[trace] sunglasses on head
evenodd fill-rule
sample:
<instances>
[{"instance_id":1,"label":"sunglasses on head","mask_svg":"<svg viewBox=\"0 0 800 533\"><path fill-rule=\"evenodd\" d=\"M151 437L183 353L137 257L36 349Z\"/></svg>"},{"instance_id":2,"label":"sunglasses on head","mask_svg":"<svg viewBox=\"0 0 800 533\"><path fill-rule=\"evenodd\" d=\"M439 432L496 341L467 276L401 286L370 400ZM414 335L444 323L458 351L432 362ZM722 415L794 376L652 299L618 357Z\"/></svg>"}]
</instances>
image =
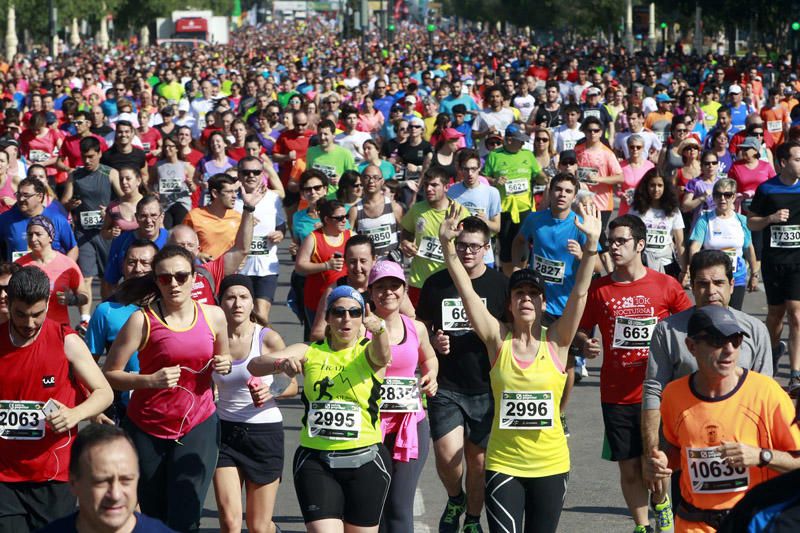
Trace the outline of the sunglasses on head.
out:
<instances>
[{"instance_id":1,"label":"sunglasses on head","mask_svg":"<svg viewBox=\"0 0 800 533\"><path fill-rule=\"evenodd\" d=\"M344 318L346 314L349 314L350 318L360 318L363 313L361 307L345 308L340 306L336 306L331 308L329 312L333 317L340 318Z\"/></svg>"},{"instance_id":2,"label":"sunglasses on head","mask_svg":"<svg viewBox=\"0 0 800 533\"><path fill-rule=\"evenodd\" d=\"M191 275L191 272L177 272L175 273L168 273L156 274L157 282L161 285L170 285L173 279L180 285L182 285L187 282L187 281Z\"/></svg>"}]
</instances>

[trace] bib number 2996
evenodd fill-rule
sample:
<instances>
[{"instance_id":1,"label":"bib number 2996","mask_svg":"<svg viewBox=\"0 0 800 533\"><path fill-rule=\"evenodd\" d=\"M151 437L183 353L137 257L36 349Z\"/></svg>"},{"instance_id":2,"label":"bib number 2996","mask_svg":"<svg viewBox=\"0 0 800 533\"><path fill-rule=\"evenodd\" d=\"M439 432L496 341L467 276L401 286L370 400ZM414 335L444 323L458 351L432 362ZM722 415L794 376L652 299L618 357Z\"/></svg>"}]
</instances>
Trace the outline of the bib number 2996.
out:
<instances>
[{"instance_id":1,"label":"bib number 2996","mask_svg":"<svg viewBox=\"0 0 800 533\"><path fill-rule=\"evenodd\" d=\"M515 429L522 430L551 429L554 425L554 410L553 393L549 391L534 391L530 392L516 391L503 391L501 401L499 429Z\"/></svg>"}]
</instances>

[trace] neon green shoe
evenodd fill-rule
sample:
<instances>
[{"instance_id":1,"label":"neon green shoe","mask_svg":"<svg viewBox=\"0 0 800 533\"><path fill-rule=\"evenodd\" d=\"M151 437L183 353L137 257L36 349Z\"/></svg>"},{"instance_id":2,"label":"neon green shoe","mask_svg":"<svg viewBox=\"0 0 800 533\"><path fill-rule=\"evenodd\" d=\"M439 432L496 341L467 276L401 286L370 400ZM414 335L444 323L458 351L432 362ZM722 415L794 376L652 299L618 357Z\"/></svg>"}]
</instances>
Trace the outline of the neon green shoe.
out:
<instances>
[{"instance_id":1,"label":"neon green shoe","mask_svg":"<svg viewBox=\"0 0 800 533\"><path fill-rule=\"evenodd\" d=\"M663 503L653 505L655 517L655 524L656 526L655 531L659 533L670 533L674 531L673 513L669 496L667 495Z\"/></svg>"}]
</instances>

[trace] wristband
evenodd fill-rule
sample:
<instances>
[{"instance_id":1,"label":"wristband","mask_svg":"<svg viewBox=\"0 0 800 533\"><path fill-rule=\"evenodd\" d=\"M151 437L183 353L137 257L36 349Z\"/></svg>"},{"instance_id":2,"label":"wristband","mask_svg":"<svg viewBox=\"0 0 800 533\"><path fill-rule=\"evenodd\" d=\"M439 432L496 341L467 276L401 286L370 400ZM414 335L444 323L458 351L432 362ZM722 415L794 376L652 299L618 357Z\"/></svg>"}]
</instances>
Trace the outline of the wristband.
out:
<instances>
[{"instance_id":1,"label":"wristband","mask_svg":"<svg viewBox=\"0 0 800 533\"><path fill-rule=\"evenodd\" d=\"M242 209L246 212L252 213L256 210L255 206L248 206L250 205L243 204Z\"/></svg>"},{"instance_id":2,"label":"wristband","mask_svg":"<svg viewBox=\"0 0 800 533\"><path fill-rule=\"evenodd\" d=\"M275 359L273 363L273 373L276 373L282 371L282 367L283 363L286 359Z\"/></svg>"}]
</instances>

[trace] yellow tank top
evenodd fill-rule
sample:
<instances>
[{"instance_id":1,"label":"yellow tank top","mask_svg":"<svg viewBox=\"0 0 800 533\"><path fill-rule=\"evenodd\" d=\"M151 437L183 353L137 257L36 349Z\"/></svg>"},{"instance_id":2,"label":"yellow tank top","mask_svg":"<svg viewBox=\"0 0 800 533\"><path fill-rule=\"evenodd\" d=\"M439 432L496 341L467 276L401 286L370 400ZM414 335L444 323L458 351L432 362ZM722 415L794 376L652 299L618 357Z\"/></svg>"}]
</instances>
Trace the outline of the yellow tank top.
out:
<instances>
[{"instance_id":1,"label":"yellow tank top","mask_svg":"<svg viewBox=\"0 0 800 533\"><path fill-rule=\"evenodd\" d=\"M333 352L326 341L320 341L311 345L306 352L307 361L304 366L304 390L302 398L305 408L305 414L302 420L303 426L300 436L300 446L318 450L347 450L371 445L382 441L379 411L380 389L382 380L377 377L367 358L368 339L363 338L353 347Z\"/></svg>"},{"instance_id":2,"label":"yellow tank top","mask_svg":"<svg viewBox=\"0 0 800 533\"><path fill-rule=\"evenodd\" d=\"M556 367L546 339L546 327L542 329L539 349L533 362L525 369L521 368L512 354L512 337L510 331L504 341L494 366L489 373L494 399L494 419L486 456L486 469L518 477L543 477L568 472L570 468L569 451L560 418L559 406L567 376Z\"/></svg>"}]
</instances>

